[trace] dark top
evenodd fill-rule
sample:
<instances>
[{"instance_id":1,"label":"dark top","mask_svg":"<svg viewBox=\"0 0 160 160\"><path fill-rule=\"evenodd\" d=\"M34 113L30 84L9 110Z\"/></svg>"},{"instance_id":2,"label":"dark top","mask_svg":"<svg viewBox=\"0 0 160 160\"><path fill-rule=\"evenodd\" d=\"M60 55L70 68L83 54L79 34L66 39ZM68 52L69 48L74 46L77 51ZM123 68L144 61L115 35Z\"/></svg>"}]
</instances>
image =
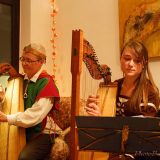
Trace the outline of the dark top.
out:
<instances>
[{"instance_id":1,"label":"dark top","mask_svg":"<svg viewBox=\"0 0 160 160\"><path fill-rule=\"evenodd\" d=\"M130 116L145 115L145 111L142 113L131 113L128 109L128 101L130 97L125 96L120 94L120 90L121 91L124 78L121 79L116 80L117 83L118 81L118 88L116 100L116 116ZM154 108L158 109L159 104L159 100L157 100L157 96L150 83L148 83L148 90L149 88L148 97L148 103L150 106L151 107L154 109ZM141 105L143 104L142 102Z\"/></svg>"},{"instance_id":2,"label":"dark top","mask_svg":"<svg viewBox=\"0 0 160 160\"><path fill-rule=\"evenodd\" d=\"M116 101L116 116L135 116L140 115L139 113L130 113L127 108L128 108L128 101L130 97L125 96L120 94L120 90L121 91L124 78L121 79L116 80L117 83L118 81L118 87ZM125 159L128 160L134 159L139 160L159 160L160 158L160 156L156 154L148 155L137 155L139 154L135 155L131 155L127 154L129 155L125 155ZM149 84L151 83L147 83L150 85L148 86L149 92L148 99L148 103L152 103L153 104L157 107L159 106L159 100L157 103L157 98L156 94L153 89L151 85ZM110 153L109 160L119 160L121 159L121 155L120 155L116 153L112 153L111 155ZM141 116L142 115L144 114L141 114Z\"/></svg>"}]
</instances>

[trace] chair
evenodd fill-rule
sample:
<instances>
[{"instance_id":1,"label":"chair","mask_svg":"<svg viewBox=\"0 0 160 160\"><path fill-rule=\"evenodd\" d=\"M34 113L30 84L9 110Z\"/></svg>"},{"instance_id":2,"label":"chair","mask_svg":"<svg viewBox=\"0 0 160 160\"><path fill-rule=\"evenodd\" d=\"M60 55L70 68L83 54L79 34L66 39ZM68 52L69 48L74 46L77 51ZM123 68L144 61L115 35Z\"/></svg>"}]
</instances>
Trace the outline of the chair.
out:
<instances>
[{"instance_id":1,"label":"chair","mask_svg":"<svg viewBox=\"0 0 160 160\"><path fill-rule=\"evenodd\" d=\"M60 100L60 108L59 110L55 110L53 113L54 118L57 124L62 128L62 132L60 134L55 140L55 142L51 150L51 152L48 159L51 160L69 160L70 158L70 147L71 143L70 136L70 127L71 109L71 97L61 97ZM80 103L81 107L81 112L83 112L84 114L83 107L85 105L85 101L81 99Z\"/></svg>"}]
</instances>

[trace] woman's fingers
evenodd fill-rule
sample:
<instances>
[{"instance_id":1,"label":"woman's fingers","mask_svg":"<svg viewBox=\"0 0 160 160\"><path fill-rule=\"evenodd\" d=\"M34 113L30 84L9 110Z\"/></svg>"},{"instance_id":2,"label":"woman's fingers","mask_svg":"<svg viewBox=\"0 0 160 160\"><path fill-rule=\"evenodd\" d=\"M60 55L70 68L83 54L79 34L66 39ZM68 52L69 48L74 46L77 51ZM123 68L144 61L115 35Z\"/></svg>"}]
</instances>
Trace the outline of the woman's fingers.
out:
<instances>
[{"instance_id":1,"label":"woman's fingers","mask_svg":"<svg viewBox=\"0 0 160 160\"><path fill-rule=\"evenodd\" d=\"M100 116L101 115L100 108L94 103L89 103L85 108L86 112L91 115Z\"/></svg>"},{"instance_id":2,"label":"woman's fingers","mask_svg":"<svg viewBox=\"0 0 160 160\"><path fill-rule=\"evenodd\" d=\"M98 104L99 100L99 97L97 96L90 95L87 100L87 104L93 103Z\"/></svg>"},{"instance_id":3,"label":"woman's fingers","mask_svg":"<svg viewBox=\"0 0 160 160\"><path fill-rule=\"evenodd\" d=\"M100 116L101 114L100 108L99 108L97 104L99 103L99 96L95 95L97 96L93 95L90 95L87 100L86 107L85 108L86 112L90 115L96 116Z\"/></svg>"}]
</instances>

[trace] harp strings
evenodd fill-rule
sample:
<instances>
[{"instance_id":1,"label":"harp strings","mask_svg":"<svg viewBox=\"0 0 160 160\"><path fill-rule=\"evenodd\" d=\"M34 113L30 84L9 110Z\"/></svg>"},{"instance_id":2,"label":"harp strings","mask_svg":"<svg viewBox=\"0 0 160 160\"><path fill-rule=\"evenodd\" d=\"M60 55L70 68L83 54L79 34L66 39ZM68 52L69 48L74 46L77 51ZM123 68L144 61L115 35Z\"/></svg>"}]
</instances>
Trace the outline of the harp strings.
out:
<instances>
[{"instance_id":1,"label":"harp strings","mask_svg":"<svg viewBox=\"0 0 160 160\"><path fill-rule=\"evenodd\" d=\"M96 79L96 75L97 73L96 69L98 65L97 61L98 63L97 57L95 53L95 51L93 47L88 41L84 39L83 52L83 62L84 62L82 66L81 83L81 94L82 98L86 103L89 94L90 95L96 95L97 90L99 86L99 80ZM84 107L83 105L83 110L82 114L85 115L86 115L86 110L85 112Z\"/></svg>"}]
</instances>

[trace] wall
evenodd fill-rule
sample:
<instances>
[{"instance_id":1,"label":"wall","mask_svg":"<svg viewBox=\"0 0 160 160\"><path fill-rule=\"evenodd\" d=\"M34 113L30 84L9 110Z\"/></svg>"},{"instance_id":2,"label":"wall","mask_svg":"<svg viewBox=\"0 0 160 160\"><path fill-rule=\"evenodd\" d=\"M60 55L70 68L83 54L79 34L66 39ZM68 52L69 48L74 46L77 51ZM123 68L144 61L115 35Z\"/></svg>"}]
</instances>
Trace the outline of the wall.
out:
<instances>
[{"instance_id":1,"label":"wall","mask_svg":"<svg viewBox=\"0 0 160 160\"><path fill-rule=\"evenodd\" d=\"M59 11L56 17L56 28L58 35L56 43L57 51L56 63L58 66L56 74L57 84L60 91L61 96L69 96L71 92L71 77L70 66L71 44L72 30L77 29L82 29L84 32L85 38L93 45L99 60L100 64L107 64L111 68L112 74L112 80L122 77L119 65L119 41L118 4L118 0L99 0L101 1L93 0L66 0L68 1L61 0L56 1ZM46 47L48 56L46 69L47 68L52 75L53 72L52 49L50 41L52 33L51 30L52 23L50 15L51 10L49 1L45 0L32 0L30 5L30 17L27 17L28 20L30 20L30 29L28 34L30 35L30 41L43 43L42 44ZM160 61L155 62L151 62L150 65L155 81L160 89L160 77L157 73ZM29 38L24 39L24 35L26 35L26 31L23 28L21 35L21 39L23 40L23 44L28 41ZM22 22L22 27L26 21L22 16L21 20ZM20 0L24 3L28 2L28 0ZM22 11L26 6L22 4Z\"/></svg>"},{"instance_id":2,"label":"wall","mask_svg":"<svg viewBox=\"0 0 160 160\"><path fill-rule=\"evenodd\" d=\"M20 46L20 53L26 44L27 45L30 43L38 43L43 44L43 45L46 49L47 58L47 62L45 66L44 67L45 69L46 67L49 72L49 73L54 74L52 73L53 68L52 55L52 47L50 42L51 36L51 16L50 18L51 7L49 1L45 0L22 0L20 1L21 5L21 26L20 37L21 41ZM20 64L20 72L22 72L22 68Z\"/></svg>"},{"instance_id":3,"label":"wall","mask_svg":"<svg viewBox=\"0 0 160 160\"><path fill-rule=\"evenodd\" d=\"M61 77L60 83L62 84L61 88L64 93L70 89L70 81L71 83L70 74L70 66L71 44L72 30L77 29L83 29L85 38L93 45L99 60L100 64L106 64L111 67L113 81L116 77L121 77L121 74L119 66L119 57L118 24L118 7L117 0L103 0L99 1L95 0L87 0L89 1L83 0L79 1L69 0L65 4L62 0L57 2L59 8L59 12L57 16L57 27L59 31L58 45L58 49L60 52L59 56L59 61L61 65L60 67L60 71L58 76Z\"/></svg>"},{"instance_id":4,"label":"wall","mask_svg":"<svg viewBox=\"0 0 160 160\"><path fill-rule=\"evenodd\" d=\"M31 6L30 8L31 4L31 0L20 0L20 23L21 21L20 26L20 52L21 52L23 47L27 44L30 43L31 37Z\"/></svg>"}]
</instances>

